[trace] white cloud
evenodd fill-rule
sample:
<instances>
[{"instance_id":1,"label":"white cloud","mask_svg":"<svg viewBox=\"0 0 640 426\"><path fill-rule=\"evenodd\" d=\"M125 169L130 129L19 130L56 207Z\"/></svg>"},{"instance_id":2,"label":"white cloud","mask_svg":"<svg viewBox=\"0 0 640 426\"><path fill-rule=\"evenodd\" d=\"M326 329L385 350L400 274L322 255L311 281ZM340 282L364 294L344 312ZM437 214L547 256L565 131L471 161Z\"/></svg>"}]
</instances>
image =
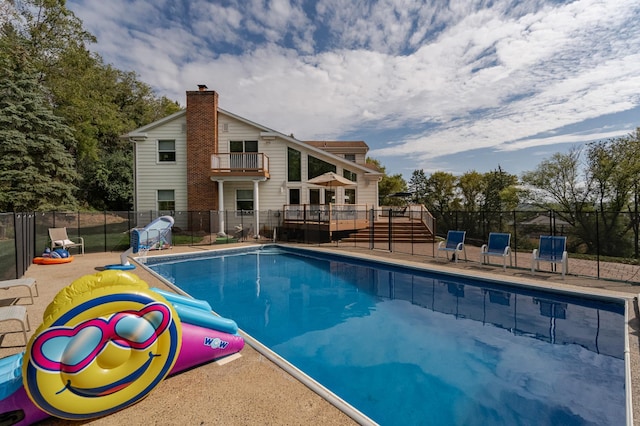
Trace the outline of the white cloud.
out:
<instances>
[{"instance_id":1,"label":"white cloud","mask_svg":"<svg viewBox=\"0 0 640 426\"><path fill-rule=\"evenodd\" d=\"M520 1L496 0L487 6L471 0L453 2L444 8L440 2L402 0L358 1L319 0L314 10L304 9L302 0L199 2L185 3L116 0L104 2L74 0L68 4L98 38L97 51L121 69L134 70L160 93L184 103L184 92L203 82L220 93L220 106L277 130L307 139L335 138L364 129L404 129L404 136L385 145L385 140L368 140L374 157L410 156L427 164L440 156L481 148L516 150L531 146L596 139L601 135L621 134L623 129L593 130L591 134L573 131L548 138L541 136L587 120L639 107L640 35L640 4L635 0L578 0L564 5L540 0Z\"/></svg>"}]
</instances>

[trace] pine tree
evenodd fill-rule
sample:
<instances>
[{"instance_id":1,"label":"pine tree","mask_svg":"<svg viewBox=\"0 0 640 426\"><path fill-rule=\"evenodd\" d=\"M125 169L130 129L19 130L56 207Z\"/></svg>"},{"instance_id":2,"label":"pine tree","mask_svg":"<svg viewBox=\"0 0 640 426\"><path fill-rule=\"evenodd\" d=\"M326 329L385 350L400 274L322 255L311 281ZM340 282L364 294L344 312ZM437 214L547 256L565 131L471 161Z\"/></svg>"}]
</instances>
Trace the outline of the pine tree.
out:
<instances>
[{"instance_id":1,"label":"pine tree","mask_svg":"<svg viewBox=\"0 0 640 426\"><path fill-rule=\"evenodd\" d=\"M54 114L48 102L45 89L39 82L37 73L30 64L28 56L20 41L20 37L5 28L0 39L0 211L34 211L75 209L77 202L73 195L77 176L74 157L69 153L76 146L70 128L63 123L62 119Z\"/></svg>"}]
</instances>

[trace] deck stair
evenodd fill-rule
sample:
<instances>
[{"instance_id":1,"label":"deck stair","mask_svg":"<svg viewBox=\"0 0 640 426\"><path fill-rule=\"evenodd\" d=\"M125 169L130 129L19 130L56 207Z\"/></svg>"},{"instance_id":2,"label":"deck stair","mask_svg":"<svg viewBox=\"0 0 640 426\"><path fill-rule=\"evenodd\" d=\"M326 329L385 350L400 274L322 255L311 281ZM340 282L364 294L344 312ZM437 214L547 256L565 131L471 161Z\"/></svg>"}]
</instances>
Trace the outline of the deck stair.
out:
<instances>
[{"instance_id":1,"label":"deck stair","mask_svg":"<svg viewBox=\"0 0 640 426\"><path fill-rule=\"evenodd\" d=\"M433 243L434 239L433 235L425 225L421 221L411 220L407 218L392 218L391 225L391 234L394 242L417 243ZM389 241L389 232L390 224L388 218L383 218L373 223L373 242L382 242ZM358 230L340 241L347 243L364 242L370 241L371 231L371 225L367 228Z\"/></svg>"}]
</instances>

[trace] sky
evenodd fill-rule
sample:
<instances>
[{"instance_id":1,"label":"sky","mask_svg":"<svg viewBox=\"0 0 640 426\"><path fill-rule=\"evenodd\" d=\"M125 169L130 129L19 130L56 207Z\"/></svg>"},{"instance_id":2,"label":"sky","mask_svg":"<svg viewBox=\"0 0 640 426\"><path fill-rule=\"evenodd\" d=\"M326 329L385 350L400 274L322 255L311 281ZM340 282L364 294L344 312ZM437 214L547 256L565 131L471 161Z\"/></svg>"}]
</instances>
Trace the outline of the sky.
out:
<instances>
[{"instance_id":1,"label":"sky","mask_svg":"<svg viewBox=\"0 0 640 426\"><path fill-rule=\"evenodd\" d=\"M219 107L270 128L303 140L363 140L370 146L369 156L379 160L389 174L401 174L408 182L414 170L443 171L458 175L474 170L483 173L499 168L516 175L536 168L541 161L589 142L625 136L640 126L640 13L639 0L378 0L107 0L67 0L67 5L99 41L89 48L118 69L134 72L158 94L185 104L185 92L203 84L219 93Z\"/></svg>"}]
</instances>

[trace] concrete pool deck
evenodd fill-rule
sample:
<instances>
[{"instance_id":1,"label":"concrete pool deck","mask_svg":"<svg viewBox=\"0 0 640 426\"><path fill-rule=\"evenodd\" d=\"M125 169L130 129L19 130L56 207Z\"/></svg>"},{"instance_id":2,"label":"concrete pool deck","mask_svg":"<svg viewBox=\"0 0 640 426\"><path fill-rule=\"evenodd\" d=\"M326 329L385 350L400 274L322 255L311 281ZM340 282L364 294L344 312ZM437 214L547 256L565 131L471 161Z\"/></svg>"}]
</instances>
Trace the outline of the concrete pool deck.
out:
<instances>
[{"instance_id":1,"label":"concrete pool deck","mask_svg":"<svg viewBox=\"0 0 640 426\"><path fill-rule=\"evenodd\" d=\"M166 379L143 400L131 407L106 417L79 423L94 425L126 424L131 425L167 424L232 425L308 425L355 425L353 420L246 344L239 358L225 364L211 363ZM415 265L428 266L435 269L476 276L484 275L494 279L503 279L524 284L632 299L638 294L640 287L620 282L599 280L569 274L564 281L559 273L537 272L533 278L527 269L508 268L505 273L500 265L487 266L475 261L454 263L446 261L378 250L330 245L318 246L300 245L300 247L323 250L334 250L355 256ZM41 322L44 310L59 290L81 276L94 273L105 264L118 263L120 253L101 253L76 256L72 263L57 265L31 265L24 277L37 279L39 292L32 306L26 289L16 288L0 291L0 305L13 303L26 306L31 324L30 337ZM629 322L628 326L634 419L640 420L640 355L638 313L637 301L632 300L629 306ZM0 323L0 358L21 352L24 348L21 332L2 333L15 329L15 324ZM191 247L175 247L167 251L152 252L153 255L186 253L242 245ZM134 272L151 286L167 288L162 282L142 268L136 268ZM79 424L71 421L50 418L40 423L46 425ZM570 274L581 274L574 263L570 260ZM478 258L468 252L469 260Z\"/></svg>"}]
</instances>

